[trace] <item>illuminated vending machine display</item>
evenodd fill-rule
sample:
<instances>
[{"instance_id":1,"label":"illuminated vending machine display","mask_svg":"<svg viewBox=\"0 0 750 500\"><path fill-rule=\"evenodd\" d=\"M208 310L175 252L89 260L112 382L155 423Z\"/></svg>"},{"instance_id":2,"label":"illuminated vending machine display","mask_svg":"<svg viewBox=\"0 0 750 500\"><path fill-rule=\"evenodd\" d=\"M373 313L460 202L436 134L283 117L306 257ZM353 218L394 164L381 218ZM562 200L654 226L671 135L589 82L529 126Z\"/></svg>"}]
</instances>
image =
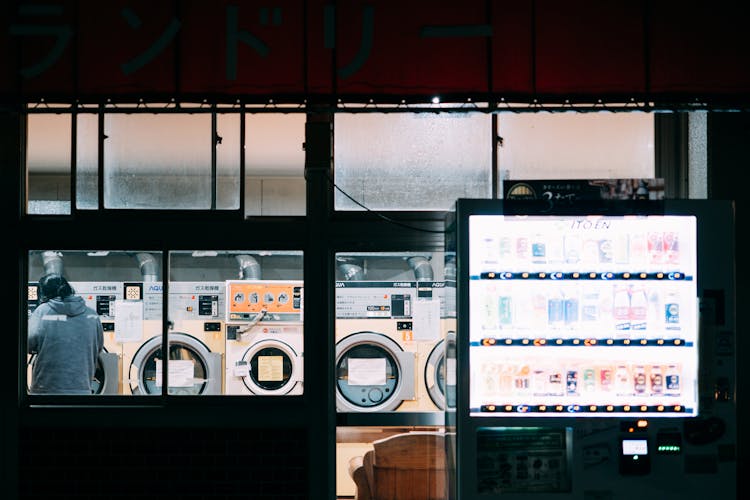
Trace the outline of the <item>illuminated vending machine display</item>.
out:
<instances>
[{"instance_id":1,"label":"illuminated vending machine display","mask_svg":"<svg viewBox=\"0 0 750 500\"><path fill-rule=\"evenodd\" d=\"M559 206L536 200L459 200L447 220L446 251L455 251L457 260L456 411L456 467L452 474L451 498L523 499L553 492L557 498L633 498L650 499L719 496L732 499L736 486L736 368L735 339L734 212L732 202L715 200L617 201L589 202Z\"/></svg>"},{"instance_id":2,"label":"illuminated vending machine display","mask_svg":"<svg viewBox=\"0 0 750 500\"><path fill-rule=\"evenodd\" d=\"M691 215L586 216L477 215L469 217L470 399L471 415L556 415L679 416L698 414L698 316L696 278L696 219Z\"/></svg>"}]
</instances>

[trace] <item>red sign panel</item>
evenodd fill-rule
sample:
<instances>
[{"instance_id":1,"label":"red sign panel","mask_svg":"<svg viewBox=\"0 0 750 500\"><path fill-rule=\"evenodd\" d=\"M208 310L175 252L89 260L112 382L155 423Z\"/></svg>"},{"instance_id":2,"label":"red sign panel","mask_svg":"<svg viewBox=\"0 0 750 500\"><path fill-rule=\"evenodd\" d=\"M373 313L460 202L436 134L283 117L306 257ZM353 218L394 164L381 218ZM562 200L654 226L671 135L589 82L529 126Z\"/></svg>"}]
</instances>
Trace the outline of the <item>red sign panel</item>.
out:
<instances>
[{"instance_id":1,"label":"red sign panel","mask_svg":"<svg viewBox=\"0 0 750 500\"><path fill-rule=\"evenodd\" d=\"M725 0L688 8L676 1L649 2L574 0L564 3L547 0L533 2L470 0L455 2L372 0L247 0L177 0L157 2L142 0L49 0L42 3L3 3L4 14L0 19L0 99L24 102L37 99L114 99L204 98L300 101L305 98L354 101L465 97L529 101L535 98L646 96L652 99L718 94L728 98L746 99L750 88L750 66L747 62L750 45L739 8Z\"/></svg>"}]
</instances>

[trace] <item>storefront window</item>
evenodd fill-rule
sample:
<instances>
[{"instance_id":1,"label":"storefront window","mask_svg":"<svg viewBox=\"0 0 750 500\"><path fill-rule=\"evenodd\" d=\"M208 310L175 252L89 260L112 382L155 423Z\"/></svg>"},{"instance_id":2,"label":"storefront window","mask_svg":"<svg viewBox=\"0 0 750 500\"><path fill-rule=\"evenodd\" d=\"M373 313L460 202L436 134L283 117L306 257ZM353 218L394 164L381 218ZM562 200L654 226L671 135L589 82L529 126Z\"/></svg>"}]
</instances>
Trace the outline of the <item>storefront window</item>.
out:
<instances>
[{"instance_id":1,"label":"storefront window","mask_svg":"<svg viewBox=\"0 0 750 500\"><path fill-rule=\"evenodd\" d=\"M334 138L335 194L335 209L348 211L377 210L449 210L457 198L488 198L492 192L492 145L493 135L490 115L481 113L423 113L375 113L351 114L342 113L336 116Z\"/></svg>"},{"instance_id":2,"label":"storefront window","mask_svg":"<svg viewBox=\"0 0 750 500\"><path fill-rule=\"evenodd\" d=\"M303 393L303 328L304 290L302 278L302 251L179 251L170 253L170 278L168 290L168 348L165 356L162 347L164 285L161 276L161 255L157 252L125 251L45 251L29 252L28 315L28 391L35 395L93 394L114 395L227 395L262 396L299 395ZM76 335L76 343L54 344L55 336L70 325ZM101 339L97 338L96 322L102 325ZM84 371L93 370L90 381ZM163 390L166 375L167 391Z\"/></svg>"},{"instance_id":3,"label":"storefront window","mask_svg":"<svg viewBox=\"0 0 750 500\"><path fill-rule=\"evenodd\" d=\"M27 178L27 213L57 215L67 214L71 212L70 200L71 186L71 114L28 114L26 158Z\"/></svg>"}]
</instances>

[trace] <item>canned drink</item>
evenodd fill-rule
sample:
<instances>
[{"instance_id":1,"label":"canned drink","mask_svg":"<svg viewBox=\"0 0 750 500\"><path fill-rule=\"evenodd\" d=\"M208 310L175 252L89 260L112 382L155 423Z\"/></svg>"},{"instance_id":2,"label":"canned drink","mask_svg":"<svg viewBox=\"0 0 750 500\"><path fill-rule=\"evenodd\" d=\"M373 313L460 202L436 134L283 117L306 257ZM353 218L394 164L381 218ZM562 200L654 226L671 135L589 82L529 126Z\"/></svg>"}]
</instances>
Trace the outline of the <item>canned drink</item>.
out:
<instances>
[{"instance_id":1,"label":"canned drink","mask_svg":"<svg viewBox=\"0 0 750 500\"><path fill-rule=\"evenodd\" d=\"M533 370L532 377L532 387L534 396L543 396L547 395L546 373L544 369L538 368Z\"/></svg>"},{"instance_id":2,"label":"canned drink","mask_svg":"<svg viewBox=\"0 0 750 500\"><path fill-rule=\"evenodd\" d=\"M663 394L664 388L664 382L663 378L662 367L658 365L653 365L650 369L649 379L650 383L650 391L652 395L659 395Z\"/></svg>"},{"instance_id":3,"label":"canned drink","mask_svg":"<svg viewBox=\"0 0 750 500\"><path fill-rule=\"evenodd\" d=\"M665 394L673 396L679 396L681 391L680 382L680 373L678 367L675 365L669 365L666 373Z\"/></svg>"},{"instance_id":4,"label":"canned drink","mask_svg":"<svg viewBox=\"0 0 750 500\"><path fill-rule=\"evenodd\" d=\"M548 380L548 391L550 395L555 396L564 396L563 376L560 370L552 370L549 375Z\"/></svg>"},{"instance_id":5,"label":"canned drink","mask_svg":"<svg viewBox=\"0 0 750 500\"><path fill-rule=\"evenodd\" d=\"M594 391L596 383L595 374L595 370L592 368L588 368L583 371L583 387L585 391L590 392Z\"/></svg>"},{"instance_id":6,"label":"canned drink","mask_svg":"<svg viewBox=\"0 0 750 500\"><path fill-rule=\"evenodd\" d=\"M547 263L547 246L543 235L537 233L531 242L531 252L532 262L537 263Z\"/></svg>"},{"instance_id":7,"label":"canned drink","mask_svg":"<svg viewBox=\"0 0 750 500\"><path fill-rule=\"evenodd\" d=\"M635 367L633 376L634 390L635 395L643 395L646 393L647 385L646 374L644 366L639 365Z\"/></svg>"},{"instance_id":8,"label":"canned drink","mask_svg":"<svg viewBox=\"0 0 750 500\"><path fill-rule=\"evenodd\" d=\"M568 370L566 374L566 394L570 396L579 395L578 388L578 370Z\"/></svg>"},{"instance_id":9,"label":"canned drink","mask_svg":"<svg viewBox=\"0 0 750 500\"><path fill-rule=\"evenodd\" d=\"M599 372L600 376L599 378L600 386L601 390L606 391L610 391L612 384L613 373L611 367L602 367Z\"/></svg>"},{"instance_id":10,"label":"canned drink","mask_svg":"<svg viewBox=\"0 0 750 500\"><path fill-rule=\"evenodd\" d=\"M630 372L626 365L618 365L615 374L615 380L616 392L618 396L627 396L632 395L633 391L633 386L631 382Z\"/></svg>"},{"instance_id":11,"label":"canned drink","mask_svg":"<svg viewBox=\"0 0 750 500\"><path fill-rule=\"evenodd\" d=\"M669 291L666 296L664 306L664 318L667 330L676 330L680 328L679 324L680 322L680 307L678 295L675 291Z\"/></svg>"}]
</instances>

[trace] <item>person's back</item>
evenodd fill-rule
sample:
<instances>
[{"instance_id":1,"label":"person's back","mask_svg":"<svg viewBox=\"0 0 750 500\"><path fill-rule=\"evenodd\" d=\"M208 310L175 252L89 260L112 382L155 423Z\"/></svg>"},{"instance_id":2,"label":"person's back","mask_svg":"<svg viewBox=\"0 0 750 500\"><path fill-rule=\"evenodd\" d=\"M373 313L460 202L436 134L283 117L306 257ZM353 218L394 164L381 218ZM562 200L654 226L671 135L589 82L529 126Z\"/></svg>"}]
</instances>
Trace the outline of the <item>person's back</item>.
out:
<instances>
[{"instance_id":1,"label":"person's back","mask_svg":"<svg viewBox=\"0 0 750 500\"><path fill-rule=\"evenodd\" d=\"M28 351L35 356L32 368L30 394L92 394L92 384L99 354L103 347L103 332L100 320L95 311L87 306L82 298L76 295L62 276L44 277L40 281L40 291L44 300L33 312L29 321Z\"/></svg>"}]
</instances>

